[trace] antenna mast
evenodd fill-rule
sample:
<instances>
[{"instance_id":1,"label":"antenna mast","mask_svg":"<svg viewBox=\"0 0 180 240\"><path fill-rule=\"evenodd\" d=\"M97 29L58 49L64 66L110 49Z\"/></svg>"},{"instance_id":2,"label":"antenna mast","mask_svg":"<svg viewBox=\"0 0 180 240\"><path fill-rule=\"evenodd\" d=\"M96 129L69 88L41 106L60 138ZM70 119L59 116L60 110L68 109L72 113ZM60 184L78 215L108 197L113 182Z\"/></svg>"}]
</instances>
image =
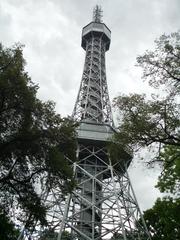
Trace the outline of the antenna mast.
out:
<instances>
[{"instance_id":1,"label":"antenna mast","mask_svg":"<svg viewBox=\"0 0 180 240\"><path fill-rule=\"evenodd\" d=\"M101 6L97 5L96 5L93 10L93 21L98 23L102 23L102 15L103 17L102 13L103 13Z\"/></svg>"}]
</instances>

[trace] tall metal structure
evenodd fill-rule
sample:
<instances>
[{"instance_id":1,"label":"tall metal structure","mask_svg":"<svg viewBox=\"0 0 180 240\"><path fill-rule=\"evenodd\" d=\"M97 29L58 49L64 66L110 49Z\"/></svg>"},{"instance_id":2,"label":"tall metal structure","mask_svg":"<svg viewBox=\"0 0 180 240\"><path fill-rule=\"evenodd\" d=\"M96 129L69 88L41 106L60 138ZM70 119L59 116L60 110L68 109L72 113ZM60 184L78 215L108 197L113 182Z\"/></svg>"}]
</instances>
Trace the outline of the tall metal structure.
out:
<instances>
[{"instance_id":1,"label":"tall metal structure","mask_svg":"<svg viewBox=\"0 0 180 240\"><path fill-rule=\"evenodd\" d=\"M65 230L71 234L71 239L86 240L99 240L115 238L125 240L151 240L143 219L132 187L127 170L132 159L132 153L127 149L119 149L119 157L118 161L113 161L108 152L107 146L112 136L115 132L106 78L105 53L109 50L111 38L111 32L107 26L102 22L102 12L100 7L96 6L93 13L93 21L84 27L82 31L82 41L81 46L86 52L84 68L81 82L72 117L80 123L77 131L78 137L77 158L77 162L73 163L74 175L77 182L77 187L65 200L60 192L52 190L47 194L41 195L48 208L48 220L50 228L59 233L56 239L60 240ZM32 239L41 239L41 229L37 227ZM17 240L28 239L28 234L25 239L25 228Z\"/></svg>"},{"instance_id":2,"label":"tall metal structure","mask_svg":"<svg viewBox=\"0 0 180 240\"><path fill-rule=\"evenodd\" d=\"M105 57L105 53L109 48L110 44L111 32L103 22L102 24L101 16L102 12L99 7L94 8L93 21L82 29L82 41L81 46L86 52L84 68L80 87L74 109L73 114L74 119L81 121L90 121L102 124L108 124L112 127L113 123L111 109L106 78Z\"/></svg>"},{"instance_id":3,"label":"tall metal structure","mask_svg":"<svg viewBox=\"0 0 180 240\"><path fill-rule=\"evenodd\" d=\"M111 38L111 32L107 26L102 22L102 12L100 7L96 6L93 13L93 21L84 27L82 31L82 41L81 46L86 52L84 68L81 83L72 116L81 123L78 129L78 142L77 157L78 161L74 165L74 172L77 183L77 188L68 196L61 224L59 238L60 240L62 232L66 229L72 234L72 238L88 240L109 239L113 236L117 236L121 239L127 240L130 239L150 239L144 220L142 218L138 204L128 175L127 169L132 159L132 154L126 149L121 149L118 161L113 163L108 153L107 145L114 132L111 106L108 93L108 88L106 79L105 52L109 50Z\"/></svg>"}]
</instances>

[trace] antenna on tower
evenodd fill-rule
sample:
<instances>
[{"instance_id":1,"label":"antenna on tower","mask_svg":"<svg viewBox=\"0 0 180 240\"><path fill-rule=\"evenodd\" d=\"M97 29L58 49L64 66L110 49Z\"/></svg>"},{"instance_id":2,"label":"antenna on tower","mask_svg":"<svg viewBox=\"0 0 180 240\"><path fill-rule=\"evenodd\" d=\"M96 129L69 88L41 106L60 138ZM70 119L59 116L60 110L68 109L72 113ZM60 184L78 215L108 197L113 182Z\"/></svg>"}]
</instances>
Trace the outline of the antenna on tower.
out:
<instances>
[{"instance_id":1,"label":"antenna on tower","mask_svg":"<svg viewBox=\"0 0 180 240\"><path fill-rule=\"evenodd\" d=\"M102 12L101 6L97 5L96 5L93 10L93 20L94 22L101 23L102 22L102 18L103 14L102 16L103 10Z\"/></svg>"}]
</instances>

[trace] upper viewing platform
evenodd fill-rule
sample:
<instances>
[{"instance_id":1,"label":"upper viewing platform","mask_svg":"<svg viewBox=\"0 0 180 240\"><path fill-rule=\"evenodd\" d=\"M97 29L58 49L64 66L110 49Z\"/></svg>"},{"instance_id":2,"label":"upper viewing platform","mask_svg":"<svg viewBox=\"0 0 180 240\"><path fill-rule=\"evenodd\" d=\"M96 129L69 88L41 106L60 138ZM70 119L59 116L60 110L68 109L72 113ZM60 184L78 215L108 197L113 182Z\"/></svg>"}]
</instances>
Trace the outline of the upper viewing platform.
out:
<instances>
[{"instance_id":1,"label":"upper viewing platform","mask_svg":"<svg viewBox=\"0 0 180 240\"><path fill-rule=\"evenodd\" d=\"M87 40L88 40L93 37L102 37L102 38L106 44L106 51L109 50L111 38L111 32L107 26L103 23L102 22L102 11L100 7L98 6L96 6L93 13L93 21L84 27L82 31L82 41L81 45L84 50L86 50L86 44Z\"/></svg>"}]
</instances>

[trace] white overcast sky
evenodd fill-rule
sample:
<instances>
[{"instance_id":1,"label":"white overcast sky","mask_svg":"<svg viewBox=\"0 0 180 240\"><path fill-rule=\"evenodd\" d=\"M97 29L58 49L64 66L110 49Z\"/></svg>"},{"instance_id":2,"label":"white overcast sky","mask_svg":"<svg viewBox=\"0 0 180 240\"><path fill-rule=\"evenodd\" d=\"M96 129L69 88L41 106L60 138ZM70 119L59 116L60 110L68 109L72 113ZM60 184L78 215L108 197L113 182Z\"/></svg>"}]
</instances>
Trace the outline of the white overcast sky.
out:
<instances>
[{"instance_id":1,"label":"white overcast sky","mask_svg":"<svg viewBox=\"0 0 180 240\"><path fill-rule=\"evenodd\" d=\"M92 19L92 9L97 4L101 4L103 11L103 20L110 29L112 33L112 39L110 49L106 55L106 69L110 98L111 100L120 93L139 92L150 92L147 83L144 83L141 78L141 70L134 66L138 55L143 53L147 49L153 48L154 44L154 40L164 33L168 33L176 31L180 28L180 0L0 0L0 41L6 46L10 46L18 42L25 44L24 55L27 62L27 70L33 81L39 84L40 89L38 95L42 100L52 100L56 102L56 109L62 116L71 115L76 98L82 74L85 54L84 50L80 47L81 41L81 35L82 27L89 23ZM159 172L158 170L148 170L140 164L136 162L130 171L132 182L136 192L141 209L145 209L151 207L158 194L158 190L154 188Z\"/></svg>"}]
</instances>

